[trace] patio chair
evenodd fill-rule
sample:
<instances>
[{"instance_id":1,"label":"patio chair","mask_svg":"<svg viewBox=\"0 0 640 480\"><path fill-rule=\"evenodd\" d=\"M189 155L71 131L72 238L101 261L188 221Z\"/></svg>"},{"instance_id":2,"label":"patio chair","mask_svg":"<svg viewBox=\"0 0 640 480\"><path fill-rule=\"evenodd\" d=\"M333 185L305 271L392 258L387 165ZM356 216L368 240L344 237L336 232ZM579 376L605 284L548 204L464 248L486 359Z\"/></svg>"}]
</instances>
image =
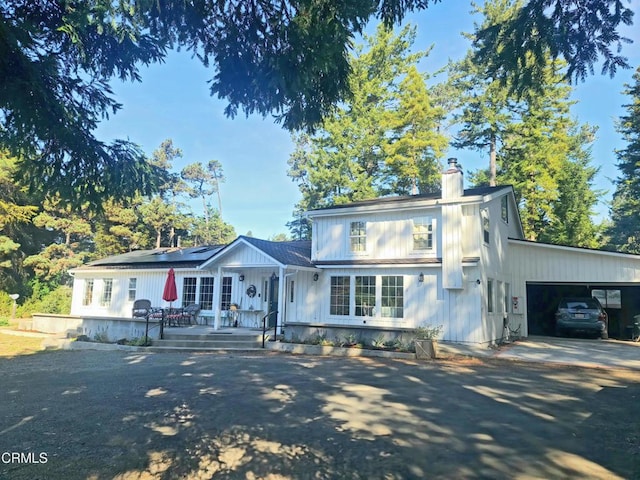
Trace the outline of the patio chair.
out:
<instances>
[{"instance_id":1,"label":"patio chair","mask_svg":"<svg viewBox=\"0 0 640 480\"><path fill-rule=\"evenodd\" d=\"M199 304L191 304L183 309L183 318L187 324L197 324L197 320L201 309Z\"/></svg>"},{"instance_id":2,"label":"patio chair","mask_svg":"<svg viewBox=\"0 0 640 480\"><path fill-rule=\"evenodd\" d=\"M134 301L132 312L132 318L146 318L149 313L150 313L152 309L151 305L151 301L144 299L139 299Z\"/></svg>"}]
</instances>

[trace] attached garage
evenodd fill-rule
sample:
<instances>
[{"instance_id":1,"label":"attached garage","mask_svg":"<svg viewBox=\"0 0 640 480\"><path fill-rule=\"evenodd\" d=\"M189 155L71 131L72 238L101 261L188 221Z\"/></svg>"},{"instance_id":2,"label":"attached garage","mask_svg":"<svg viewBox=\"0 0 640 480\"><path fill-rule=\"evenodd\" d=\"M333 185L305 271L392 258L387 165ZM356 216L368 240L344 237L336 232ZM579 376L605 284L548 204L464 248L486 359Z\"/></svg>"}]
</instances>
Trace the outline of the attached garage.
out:
<instances>
[{"instance_id":1,"label":"attached garage","mask_svg":"<svg viewBox=\"0 0 640 480\"><path fill-rule=\"evenodd\" d=\"M514 291L526 297L520 302L527 307L519 312L524 317L518 322L526 326L527 335L554 335L555 311L561 298L565 296L596 296L605 308L609 318L609 334L611 338L626 339L629 333L627 328L633 320L634 316L640 314L640 256L628 254L546 244L509 239L509 266L512 275Z\"/></svg>"}]
</instances>

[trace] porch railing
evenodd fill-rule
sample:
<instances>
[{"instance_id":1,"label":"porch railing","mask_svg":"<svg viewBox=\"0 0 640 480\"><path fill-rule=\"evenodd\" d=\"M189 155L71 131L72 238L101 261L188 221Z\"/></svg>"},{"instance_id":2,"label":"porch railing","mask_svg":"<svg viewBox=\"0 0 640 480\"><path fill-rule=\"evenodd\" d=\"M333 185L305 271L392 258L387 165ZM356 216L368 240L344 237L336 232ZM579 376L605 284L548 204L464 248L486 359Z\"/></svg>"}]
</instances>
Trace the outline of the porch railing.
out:
<instances>
[{"instance_id":1,"label":"porch railing","mask_svg":"<svg viewBox=\"0 0 640 480\"><path fill-rule=\"evenodd\" d=\"M160 330L159 337L162 341L164 334L165 313L163 309L161 318L157 316L158 310L151 309L147 313L145 317L146 321L145 328L145 346L151 345L149 338L149 329L150 331L149 320L151 318L159 318L158 324L150 328L153 328L159 327Z\"/></svg>"},{"instance_id":2,"label":"porch railing","mask_svg":"<svg viewBox=\"0 0 640 480\"><path fill-rule=\"evenodd\" d=\"M278 311L272 311L263 316L262 321L262 348L265 348L266 336L268 328L267 327L267 319L271 317L272 315L276 315L276 321L274 327L274 341L277 337L277 333L278 325L277 317Z\"/></svg>"}]
</instances>

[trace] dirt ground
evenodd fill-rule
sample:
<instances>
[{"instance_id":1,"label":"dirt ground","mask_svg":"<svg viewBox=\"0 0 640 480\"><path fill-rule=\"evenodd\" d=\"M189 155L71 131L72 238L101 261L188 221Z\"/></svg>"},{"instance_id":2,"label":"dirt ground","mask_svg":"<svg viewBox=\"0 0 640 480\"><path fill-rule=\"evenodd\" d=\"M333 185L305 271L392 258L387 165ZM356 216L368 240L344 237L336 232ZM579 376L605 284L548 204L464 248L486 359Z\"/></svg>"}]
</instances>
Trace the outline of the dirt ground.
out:
<instances>
[{"instance_id":1,"label":"dirt ground","mask_svg":"<svg viewBox=\"0 0 640 480\"><path fill-rule=\"evenodd\" d=\"M243 354L131 353L116 351L49 351L0 359L2 382L0 398L0 478L13 480L56 479L407 479L442 478L471 479L640 478L640 373L622 370L591 369L487 360L438 361L429 363L380 359L296 356L274 353Z\"/></svg>"}]
</instances>

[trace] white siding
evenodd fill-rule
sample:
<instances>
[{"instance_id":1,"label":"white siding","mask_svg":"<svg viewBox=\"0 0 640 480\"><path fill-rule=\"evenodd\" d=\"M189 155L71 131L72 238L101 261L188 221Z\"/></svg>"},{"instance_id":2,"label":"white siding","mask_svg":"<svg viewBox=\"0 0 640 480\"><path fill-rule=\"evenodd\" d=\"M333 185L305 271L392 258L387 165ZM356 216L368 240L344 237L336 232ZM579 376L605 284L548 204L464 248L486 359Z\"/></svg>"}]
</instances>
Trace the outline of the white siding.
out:
<instances>
[{"instance_id":1,"label":"white siding","mask_svg":"<svg viewBox=\"0 0 640 480\"><path fill-rule=\"evenodd\" d=\"M462 236L464 236L462 218L462 207L458 204L442 205L442 245L443 287L446 289L458 289L462 288Z\"/></svg>"},{"instance_id":2,"label":"white siding","mask_svg":"<svg viewBox=\"0 0 640 480\"><path fill-rule=\"evenodd\" d=\"M439 231L441 220L440 209L431 208L407 211L389 212L382 214L350 215L331 217L319 217L314 220L312 254L313 260L320 261L348 260L361 258L372 259L397 259L427 257L435 257L441 255L440 248L442 235ZM417 251L413 249L413 218L428 217L433 218L434 234L434 250ZM351 252L349 237L351 222L362 221L367 223L366 252Z\"/></svg>"},{"instance_id":3,"label":"white siding","mask_svg":"<svg viewBox=\"0 0 640 480\"><path fill-rule=\"evenodd\" d=\"M640 256L618 254L580 249L530 243L511 242L509 245L510 267L513 277L521 281L536 282L612 283L640 283Z\"/></svg>"},{"instance_id":4,"label":"white siding","mask_svg":"<svg viewBox=\"0 0 640 480\"><path fill-rule=\"evenodd\" d=\"M330 325L411 328L421 325L443 325L443 340L475 343L488 342L495 339L487 336L491 330L482 326L481 287L475 281L477 275L476 268L466 268L462 288L458 290L444 290L441 268L399 268L368 268L364 269L344 268L329 269L323 272L317 282L301 283L301 289L304 295L295 317L288 315L288 322L317 323ZM393 318L386 318L379 315L380 310L377 303L375 315L368 317L330 315L330 285L332 276L345 276L352 277L361 275L376 276L377 289L380 290L381 276L394 275L403 275L404 292L403 290L404 315L403 319ZM424 274L424 281L419 283L419 273ZM352 300L355 295L352 288L351 293Z\"/></svg>"},{"instance_id":5,"label":"white siding","mask_svg":"<svg viewBox=\"0 0 640 480\"><path fill-rule=\"evenodd\" d=\"M73 284L71 314L76 315L119 317L130 318L133 304L128 298L129 278L137 278L136 299L149 299L154 307L166 307L170 304L162 300L162 296L167 276L168 269L148 270L138 270L133 269L125 271L117 270L107 270L99 272L83 271L76 271ZM200 290L199 278L216 276L213 272L190 269L183 269L175 268L175 273L178 298L172 305L177 306L182 306L183 286L185 277L197 277L196 301L198 301ZM113 287L110 305L105 307L100 305L100 301L103 284L105 278L113 279ZM83 305L84 284L87 279L94 279L94 285L93 300L90 305ZM234 275L234 282L232 286L232 292L237 295L237 279Z\"/></svg>"}]
</instances>

